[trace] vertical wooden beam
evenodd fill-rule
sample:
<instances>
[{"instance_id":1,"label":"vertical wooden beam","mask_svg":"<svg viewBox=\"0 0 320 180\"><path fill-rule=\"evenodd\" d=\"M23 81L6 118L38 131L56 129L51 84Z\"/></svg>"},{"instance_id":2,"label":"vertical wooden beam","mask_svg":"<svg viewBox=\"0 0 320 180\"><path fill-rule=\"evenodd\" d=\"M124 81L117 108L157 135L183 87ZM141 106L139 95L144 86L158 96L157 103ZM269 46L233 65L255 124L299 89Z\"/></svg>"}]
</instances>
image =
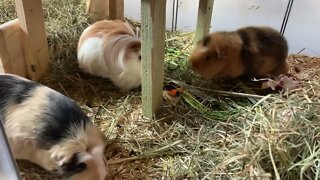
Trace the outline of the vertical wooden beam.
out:
<instances>
[{"instance_id":1,"label":"vertical wooden beam","mask_svg":"<svg viewBox=\"0 0 320 180\"><path fill-rule=\"evenodd\" d=\"M18 19L17 19L10 21L1 25L0 26L0 60L2 68L2 72L0 69L0 72L15 74L23 77L27 77L27 72L26 68L27 68L24 57L24 53L22 43L23 34L20 27Z\"/></svg>"},{"instance_id":2,"label":"vertical wooden beam","mask_svg":"<svg viewBox=\"0 0 320 180\"><path fill-rule=\"evenodd\" d=\"M1 61L0 59L0 73L4 73L5 72Z\"/></svg>"},{"instance_id":3,"label":"vertical wooden beam","mask_svg":"<svg viewBox=\"0 0 320 180\"><path fill-rule=\"evenodd\" d=\"M166 7L166 0L141 0L141 22L142 44L142 96L143 112L146 117L152 118L156 111L160 106L162 102L162 90L163 86L164 66L165 31Z\"/></svg>"},{"instance_id":4,"label":"vertical wooden beam","mask_svg":"<svg viewBox=\"0 0 320 180\"><path fill-rule=\"evenodd\" d=\"M4 73L11 73L13 72L13 68L10 62L10 54L7 46L8 46L9 43L6 35L10 26L6 23L0 26L0 59L2 68Z\"/></svg>"},{"instance_id":5,"label":"vertical wooden beam","mask_svg":"<svg viewBox=\"0 0 320 180\"><path fill-rule=\"evenodd\" d=\"M124 0L109 0L109 19L111 20L120 19L118 20L123 20L124 18Z\"/></svg>"},{"instance_id":6,"label":"vertical wooden beam","mask_svg":"<svg viewBox=\"0 0 320 180\"><path fill-rule=\"evenodd\" d=\"M199 0L198 16L197 19L196 31L194 39L194 44L196 43L206 35L207 35L210 29L210 25L211 21L212 13L213 8L214 0Z\"/></svg>"},{"instance_id":7,"label":"vertical wooden beam","mask_svg":"<svg viewBox=\"0 0 320 180\"><path fill-rule=\"evenodd\" d=\"M86 0L86 13L90 15L90 21L93 22L105 19L109 19L109 0Z\"/></svg>"},{"instance_id":8,"label":"vertical wooden beam","mask_svg":"<svg viewBox=\"0 0 320 180\"><path fill-rule=\"evenodd\" d=\"M44 21L44 16L42 4L42 0L15 0L16 9L19 21L22 31L25 35L23 41L23 46L27 67L28 75L31 80L37 81L46 73L48 69L49 57L47 40Z\"/></svg>"}]
</instances>

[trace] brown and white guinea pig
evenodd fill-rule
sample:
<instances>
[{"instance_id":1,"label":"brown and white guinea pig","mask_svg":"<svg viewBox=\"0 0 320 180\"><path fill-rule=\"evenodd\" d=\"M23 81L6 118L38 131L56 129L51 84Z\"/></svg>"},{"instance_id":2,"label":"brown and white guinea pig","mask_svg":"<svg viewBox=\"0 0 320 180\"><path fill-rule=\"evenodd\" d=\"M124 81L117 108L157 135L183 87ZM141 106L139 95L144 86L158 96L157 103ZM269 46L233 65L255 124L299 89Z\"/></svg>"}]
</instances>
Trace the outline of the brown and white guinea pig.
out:
<instances>
[{"instance_id":1,"label":"brown and white guinea pig","mask_svg":"<svg viewBox=\"0 0 320 180\"><path fill-rule=\"evenodd\" d=\"M107 167L103 156L105 143L99 130L89 119L86 115L76 103L76 102L65 96L45 86L15 75L4 74L0 74L0 113L1 121L4 125L7 136L15 159L22 159L30 161L38 165L46 170L59 175L66 179L75 180L104 180L107 174Z\"/></svg>"},{"instance_id":2,"label":"brown and white guinea pig","mask_svg":"<svg viewBox=\"0 0 320 180\"><path fill-rule=\"evenodd\" d=\"M209 34L199 41L196 47L191 54L188 61L191 69L199 74L206 79L230 79L239 77L260 78L266 77L273 78L288 72L288 67L286 61L288 54L288 47L286 39L277 31L269 27L256 27L253 26L241 28L235 31L220 31Z\"/></svg>"},{"instance_id":3,"label":"brown and white guinea pig","mask_svg":"<svg viewBox=\"0 0 320 180\"><path fill-rule=\"evenodd\" d=\"M85 29L79 40L77 54L78 58L79 68L92 75L110 79L116 86L122 90L129 90L137 87L141 85L141 39L140 39L137 31L137 35L128 23L117 20L112 21L110 20L102 20L94 23Z\"/></svg>"}]
</instances>

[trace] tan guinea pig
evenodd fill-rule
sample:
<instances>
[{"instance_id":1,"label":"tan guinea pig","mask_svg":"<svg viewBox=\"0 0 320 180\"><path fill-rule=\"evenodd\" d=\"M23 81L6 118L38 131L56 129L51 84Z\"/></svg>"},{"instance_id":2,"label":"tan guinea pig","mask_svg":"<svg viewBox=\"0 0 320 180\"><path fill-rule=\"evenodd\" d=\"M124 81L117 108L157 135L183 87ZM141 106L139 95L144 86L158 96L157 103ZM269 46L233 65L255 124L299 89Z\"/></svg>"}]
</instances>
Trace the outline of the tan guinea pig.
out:
<instances>
[{"instance_id":1,"label":"tan guinea pig","mask_svg":"<svg viewBox=\"0 0 320 180\"><path fill-rule=\"evenodd\" d=\"M288 54L288 47L286 39L277 31L269 27L245 27L234 31L220 31L210 34L199 41L196 47L193 51L189 59L189 64L192 70L200 74L204 79L230 79L240 77L240 76L261 78L266 77L272 78L288 72L288 67L286 61Z\"/></svg>"},{"instance_id":2,"label":"tan guinea pig","mask_svg":"<svg viewBox=\"0 0 320 180\"><path fill-rule=\"evenodd\" d=\"M63 178L73 180L104 180L107 174L104 158L104 151L105 143L99 130L89 119L77 104L72 100L56 91L38 83L14 75L4 74L0 74L0 119L4 125L11 149L15 159L22 159L30 161L38 165L48 171L63 177Z\"/></svg>"},{"instance_id":3,"label":"tan guinea pig","mask_svg":"<svg viewBox=\"0 0 320 180\"><path fill-rule=\"evenodd\" d=\"M94 23L84 30L79 40L77 56L80 69L92 75L110 79L113 83L115 85L122 90L129 90L137 87L141 85L141 41L138 34L135 33L129 24L118 20L111 21L107 20L103 20Z\"/></svg>"}]
</instances>

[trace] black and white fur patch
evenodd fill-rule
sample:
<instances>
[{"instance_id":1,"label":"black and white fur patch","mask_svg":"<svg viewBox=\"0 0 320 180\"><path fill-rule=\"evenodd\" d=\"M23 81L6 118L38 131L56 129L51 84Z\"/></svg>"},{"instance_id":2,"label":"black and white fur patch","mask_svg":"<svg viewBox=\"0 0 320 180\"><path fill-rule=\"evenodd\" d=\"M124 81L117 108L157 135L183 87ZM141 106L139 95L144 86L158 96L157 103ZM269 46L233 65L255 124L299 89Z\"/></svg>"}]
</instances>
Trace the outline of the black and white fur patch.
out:
<instances>
[{"instance_id":1,"label":"black and white fur patch","mask_svg":"<svg viewBox=\"0 0 320 180\"><path fill-rule=\"evenodd\" d=\"M47 122L40 127L38 132L37 132L39 143L43 148L48 149L54 145L69 137L74 135L74 129L86 129L85 125L90 121L88 117L82 111L77 105L74 101L58 93L50 92L48 95L48 102L50 102L44 109L44 113L41 118L43 122Z\"/></svg>"},{"instance_id":2,"label":"black and white fur patch","mask_svg":"<svg viewBox=\"0 0 320 180\"><path fill-rule=\"evenodd\" d=\"M2 119L5 119L6 114L5 116L4 110L5 106L11 103L12 105L21 103L30 97L32 91L36 88L40 86L40 85L36 83L31 81L27 81L23 79L18 78L11 75L1 75L0 86L0 114L2 115Z\"/></svg>"}]
</instances>

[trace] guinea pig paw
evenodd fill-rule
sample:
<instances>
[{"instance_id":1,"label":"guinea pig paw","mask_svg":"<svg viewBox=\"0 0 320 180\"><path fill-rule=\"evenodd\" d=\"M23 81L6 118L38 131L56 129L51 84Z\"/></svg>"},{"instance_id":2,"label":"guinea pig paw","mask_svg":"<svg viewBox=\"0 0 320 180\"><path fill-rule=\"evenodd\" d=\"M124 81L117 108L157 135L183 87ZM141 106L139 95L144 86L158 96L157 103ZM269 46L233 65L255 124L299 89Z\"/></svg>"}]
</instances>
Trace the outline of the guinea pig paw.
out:
<instances>
[{"instance_id":1,"label":"guinea pig paw","mask_svg":"<svg viewBox=\"0 0 320 180\"><path fill-rule=\"evenodd\" d=\"M71 157L72 156L66 156L65 154L61 153L53 153L51 156L52 159L56 162L57 162L58 166L61 166L67 162Z\"/></svg>"},{"instance_id":2,"label":"guinea pig paw","mask_svg":"<svg viewBox=\"0 0 320 180\"><path fill-rule=\"evenodd\" d=\"M261 89L265 89L272 88L270 89L275 90L278 85L278 82L275 81L270 79L271 80L269 80L262 82L261 87Z\"/></svg>"}]
</instances>

